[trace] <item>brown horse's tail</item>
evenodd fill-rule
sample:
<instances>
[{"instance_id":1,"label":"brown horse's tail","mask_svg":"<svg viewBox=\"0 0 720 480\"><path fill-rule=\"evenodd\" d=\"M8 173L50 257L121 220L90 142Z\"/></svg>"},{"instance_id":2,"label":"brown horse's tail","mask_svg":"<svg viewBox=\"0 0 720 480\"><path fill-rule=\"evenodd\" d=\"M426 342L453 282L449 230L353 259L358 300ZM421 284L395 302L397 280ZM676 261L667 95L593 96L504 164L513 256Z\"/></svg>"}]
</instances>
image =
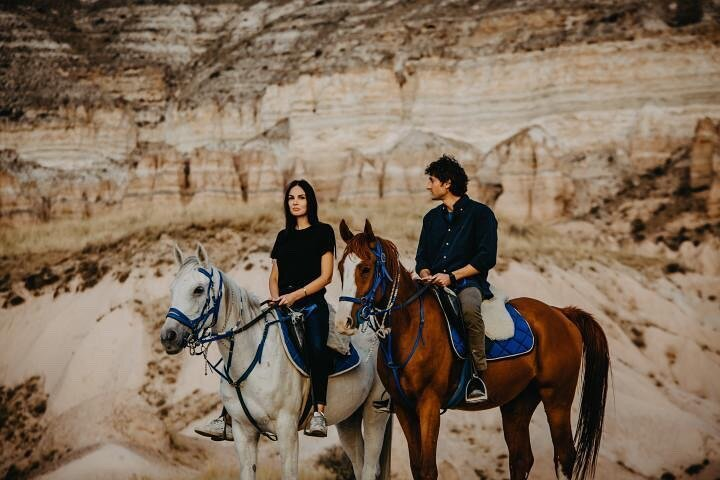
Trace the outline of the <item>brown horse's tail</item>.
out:
<instances>
[{"instance_id":1,"label":"brown horse's tail","mask_svg":"<svg viewBox=\"0 0 720 480\"><path fill-rule=\"evenodd\" d=\"M585 479L588 474L593 478L602 434L610 363L608 345L604 332L592 315L576 307L565 307L560 310L577 326L581 333L583 342L584 364L584 374L579 417L574 439L576 451L576 459L573 471L573 478L580 479Z\"/></svg>"}]
</instances>

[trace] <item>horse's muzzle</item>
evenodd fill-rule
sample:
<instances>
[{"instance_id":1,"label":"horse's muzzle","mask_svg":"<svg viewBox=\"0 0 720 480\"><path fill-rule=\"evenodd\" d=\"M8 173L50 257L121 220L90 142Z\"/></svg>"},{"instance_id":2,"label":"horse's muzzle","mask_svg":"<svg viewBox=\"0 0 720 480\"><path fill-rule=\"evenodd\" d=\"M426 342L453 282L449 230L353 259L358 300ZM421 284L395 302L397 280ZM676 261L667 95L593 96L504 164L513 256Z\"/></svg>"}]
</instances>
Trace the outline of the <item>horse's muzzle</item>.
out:
<instances>
[{"instance_id":1,"label":"horse's muzzle","mask_svg":"<svg viewBox=\"0 0 720 480\"><path fill-rule=\"evenodd\" d=\"M186 346L189 334L183 329L176 329L172 327L164 327L160 333L160 340L167 354L178 354Z\"/></svg>"}]
</instances>

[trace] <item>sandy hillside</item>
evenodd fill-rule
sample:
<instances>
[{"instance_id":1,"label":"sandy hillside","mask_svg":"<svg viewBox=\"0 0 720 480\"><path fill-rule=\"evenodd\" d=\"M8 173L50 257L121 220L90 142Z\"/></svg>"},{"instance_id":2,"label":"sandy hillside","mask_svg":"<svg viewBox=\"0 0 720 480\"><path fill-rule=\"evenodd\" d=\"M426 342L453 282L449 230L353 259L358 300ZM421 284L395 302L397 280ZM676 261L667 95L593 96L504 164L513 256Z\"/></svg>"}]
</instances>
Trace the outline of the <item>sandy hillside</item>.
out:
<instances>
[{"instance_id":1,"label":"sandy hillside","mask_svg":"<svg viewBox=\"0 0 720 480\"><path fill-rule=\"evenodd\" d=\"M227 478L235 469L234 451L229 443L219 444L193 435L191 426L209 419L219 410L217 378L204 374L202 360L188 355L166 356L158 340L174 272L170 248L175 239L187 250L202 238L218 265L246 288L264 297L269 264L268 251L274 236L271 231L249 235L233 225L218 223L207 227L185 228L155 235L134 235L109 247L93 247L57 260L38 274L44 281L12 283L12 294L24 300L14 307L9 300L0 312L0 401L0 434L4 437L0 469L9 479L40 475L52 479L77 478ZM491 280L511 296L532 296L557 306L578 305L596 315L608 337L612 359L612 379L597 478L718 478L720 468L720 277L692 270L662 273L666 259L643 269L609 256L581 255L566 265L549 254L548 239L537 232L509 229L504 250ZM507 478L507 454L498 411L475 414L448 412L443 416L438 458L442 478ZM543 410L538 409L530 426L536 461L532 479L554 479L551 442ZM334 429L327 440L301 439L302 478L334 477L315 465L338 441ZM589 237L597 236L596 227L586 221L557 224L552 231L576 239L579 252ZM393 447L394 478L409 478L406 444L397 424ZM276 478L276 447L264 441L261 451L261 472L264 478ZM412 243L403 239L404 264L410 268ZM327 298L337 299L339 284L336 276ZM527 241L536 246L532 256L527 249ZM380 221L377 233L388 227Z\"/></svg>"}]
</instances>

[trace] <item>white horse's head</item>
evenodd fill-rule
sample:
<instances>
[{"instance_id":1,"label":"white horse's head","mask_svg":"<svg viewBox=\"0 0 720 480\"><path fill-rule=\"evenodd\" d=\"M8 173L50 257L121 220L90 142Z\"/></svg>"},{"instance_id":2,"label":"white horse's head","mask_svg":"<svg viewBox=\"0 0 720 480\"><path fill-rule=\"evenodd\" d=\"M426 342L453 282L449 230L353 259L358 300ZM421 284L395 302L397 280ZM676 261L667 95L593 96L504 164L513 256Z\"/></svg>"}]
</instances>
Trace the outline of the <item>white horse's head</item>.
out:
<instances>
[{"instance_id":1,"label":"white horse's head","mask_svg":"<svg viewBox=\"0 0 720 480\"><path fill-rule=\"evenodd\" d=\"M179 247L175 245L173 249L174 256L179 268L174 280L171 285L171 307L160 333L160 339L165 349L168 354L177 354L186 346L191 336L198 334L202 326L208 324L204 320L196 323L197 329L192 328L193 320L199 320L213 308L213 296L217 295L217 280L213 280L214 270L204 246L198 242L195 256L184 257Z\"/></svg>"}]
</instances>

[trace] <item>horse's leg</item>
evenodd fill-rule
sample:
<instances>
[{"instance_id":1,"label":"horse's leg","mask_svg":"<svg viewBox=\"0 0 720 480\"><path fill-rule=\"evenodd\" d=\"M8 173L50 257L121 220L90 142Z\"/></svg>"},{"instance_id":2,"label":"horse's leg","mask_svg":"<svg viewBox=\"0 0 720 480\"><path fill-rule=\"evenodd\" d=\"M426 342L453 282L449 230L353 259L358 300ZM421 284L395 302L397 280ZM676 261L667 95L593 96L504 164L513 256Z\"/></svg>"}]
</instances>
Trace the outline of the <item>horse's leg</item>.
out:
<instances>
[{"instance_id":1,"label":"horse's leg","mask_svg":"<svg viewBox=\"0 0 720 480\"><path fill-rule=\"evenodd\" d=\"M297 479L298 475L298 448L297 411L291 411L284 410L279 413L276 423L277 427L278 449L281 455L282 469L282 478L286 480L291 479Z\"/></svg>"},{"instance_id":2,"label":"horse's leg","mask_svg":"<svg viewBox=\"0 0 720 480\"><path fill-rule=\"evenodd\" d=\"M547 387L541 389L540 393L544 406L551 433L554 449L554 461L557 478L562 480L571 479L576 455L573 440L571 422L571 409L574 392L567 389L560 389Z\"/></svg>"},{"instance_id":3,"label":"horse's leg","mask_svg":"<svg viewBox=\"0 0 720 480\"><path fill-rule=\"evenodd\" d=\"M377 412L374 407L371 401L367 401L364 406L362 412L362 417L364 429L364 441L365 449L364 453L362 477L355 477L364 480L375 480L380 473L380 458L385 438L385 431L389 417L386 413Z\"/></svg>"},{"instance_id":4,"label":"horse's leg","mask_svg":"<svg viewBox=\"0 0 720 480\"><path fill-rule=\"evenodd\" d=\"M336 426L341 444L344 450L350 459L353 467L355 478L360 479L363 471L363 464L364 442L362 432L362 418L359 410L343 421L336 424Z\"/></svg>"},{"instance_id":5,"label":"horse's leg","mask_svg":"<svg viewBox=\"0 0 720 480\"><path fill-rule=\"evenodd\" d=\"M235 419L232 419L232 431L234 439L234 445L240 464L240 480L254 480L255 478L257 467L258 433L256 431L244 429Z\"/></svg>"},{"instance_id":6,"label":"horse's leg","mask_svg":"<svg viewBox=\"0 0 720 480\"><path fill-rule=\"evenodd\" d=\"M527 478L534 462L529 435L529 424L533 414L540 400L540 396L536 386L531 383L523 392L510 402L501 406L504 436L508 447L510 475L510 480L523 480Z\"/></svg>"},{"instance_id":7,"label":"horse's leg","mask_svg":"<svg viewBox=\"0 0 720 480\"><path fill-rule=\"evenodd\" d=\"M425 479L437 479L438 475L436 457L437 442L439 433L441 400L432 390L428 390L418 401L417 410L420 421L420 441L421 455L420 478Z\"/></svg>"},{"instance_id":8,"label":"horse's leg","mask_svg":"<svg viewBox=\"0 0 720 480\"><path fill-rule=\"evenodd\" d=\"M415 479L420 478L421 459L420 438L420 421L415 411L396 404L395 407L395 412L408 444L408 449L411 471Z\"/></svg>"}]
</instances>

